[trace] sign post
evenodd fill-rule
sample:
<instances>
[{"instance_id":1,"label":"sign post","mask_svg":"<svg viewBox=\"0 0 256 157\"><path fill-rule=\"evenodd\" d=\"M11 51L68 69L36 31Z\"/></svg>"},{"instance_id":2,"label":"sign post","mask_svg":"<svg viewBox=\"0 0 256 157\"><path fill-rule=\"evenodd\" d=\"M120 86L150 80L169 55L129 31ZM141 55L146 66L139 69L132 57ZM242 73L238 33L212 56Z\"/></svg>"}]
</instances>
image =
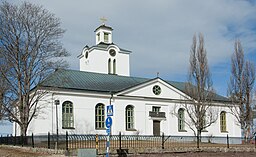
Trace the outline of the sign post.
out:
<instances>
[{"instance_id":1,"label":"sign post","mask_svg":"<svg viewBox=\"0 0 256 157\"><path fill-rule=\"evenodd\" d=\"M112 119L111 116L113 116L113 105L109 105L108 107L107 105L107 118L105 122L107 130L106 128L106 131L107 135L106 150L106 157L109 157L109 153L110 141L110 135L112 123Z\"/></svg>"}]
</instances>

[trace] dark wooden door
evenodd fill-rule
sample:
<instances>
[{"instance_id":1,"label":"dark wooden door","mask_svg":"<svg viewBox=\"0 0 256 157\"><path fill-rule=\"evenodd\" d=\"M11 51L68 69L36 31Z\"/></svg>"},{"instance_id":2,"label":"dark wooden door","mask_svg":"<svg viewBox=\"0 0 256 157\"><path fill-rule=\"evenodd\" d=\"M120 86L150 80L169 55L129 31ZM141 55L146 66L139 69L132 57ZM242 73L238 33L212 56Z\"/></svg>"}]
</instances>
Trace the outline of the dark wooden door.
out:
<instances>
[{"instance_id":1,"label":"dark wooden door","mask_svg":"<svg viewBox=\"0 0 256 157\"><path fill-rule=\"evenodd\" d=\"M160 121L154 120L153 121L153 135L156 136L160 136Z\"/></svg>"}]
</instances>

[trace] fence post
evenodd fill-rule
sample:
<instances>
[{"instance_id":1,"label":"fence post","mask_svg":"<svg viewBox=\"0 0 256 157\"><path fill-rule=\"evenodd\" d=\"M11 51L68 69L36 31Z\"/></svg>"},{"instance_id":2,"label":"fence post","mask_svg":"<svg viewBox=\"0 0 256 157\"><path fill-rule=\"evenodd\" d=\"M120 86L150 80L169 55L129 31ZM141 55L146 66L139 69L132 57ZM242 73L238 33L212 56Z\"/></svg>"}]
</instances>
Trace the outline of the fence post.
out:
<instances>
[{"instance_id":1,"label":"fence post","mask_svg":"<svg viewBox=\"0 0 256 157\"><path fill-rule=\"evenodd\" d=\"M16 135L15 133L14 140L14 147L16 144Z\"/></svg>"},{"instance_id":2,"label":"fence post","mask_svg":"<svg viewBox=\"0 0 256 157\"><path fill-rule=\"evenodd\" d=\"M227 148L229 148L229 137L227 133Z\"/></svg>"},{"instance_id":3,"label":"fence post","mask_svg":"<svg viewBox=\"0 0 256 157\"><path fill-rule=\"evenodd\" d=\"M68 132L66 130L66 149L68 152Z\"/></svg>"},{"instance_id":4,"label":"fence post","mask_svg":"<svg viewBox=\"0 0 256 157\"><path fill-rule=\"evenodd\" d=\"M96 149L96 154L98 154L98 134L94 135L97 137L95 137L95 141L96 147L95 145Z\"/></svg>"},{"instance_id":5,"label":"fence post","mask_svg":"<svg viewBox=\"0 0 256 157\"><path fill-rule=\"evenodd\" d=\"M6 144L9 145L9 135L7 133L7 139Z\"/></svg>"},{"instance_id":6,"label":"fence post","mask_svg":"<svg viewBox=\"0 0 256 157\"><path fill-rule=\"evenodd\" d=\"M32 140L32 148L34 148L34 137L32 132L32 138L31 136Z\"/></svg>"},{"instance_id":7,"label":"fence post","mask_svg":"<svg viewBox=\"0 0 256 157\"><path fill-rule=\"evenodd\" d=\"M255 147L256 149L256 136L255 134L254 138L255 142L254 140Z\"/></svg>"},{"instance_id":8,"label":"fence post","mask_svg":"<svg viewBox=\"0 0 256 157\"><path fill-rule=\"evenodd\" d=\"M164 133L162 133L162 149L164 149L164 141L165 143L164 138Z\"/></svg>"},{"instance_id":9,"label":"fence post","mask_svg":"<svg viewBox=\"0 0 256 157\"><path fill-rule=\"evenodd\" d=\"M12 146L13 144L13 135L11 133L11 139L10 137L11 143Z\"/></svg>"},{"instance_id":10,"label":"fence post","mask_svg":"<svg viewBox=\"0 0 256 157\"><path fill-rule=\"evenodd\" d=\"M10 134L11 137L10 138L11 143L9 144L13 145L13 136L14 135Z\"/></svg>"},{"instance_id":11,"label":"fence post","mask_svg":"<svg viewBox=\"0 0 256 157\"><path fill-rule=\"evenodd\" d=\"M22 148L24 145L24 138L22 133L21 138L22 142L21 140Z\"/></svg>"},{"instance_id":12,"label":"fence post","mask_svg":"<svg viewBox=\"0 0 256 157\"><path fill-rule=\"evenodd\" d=\"M50 149L50 132L48 132L48 149Z\"/></svg>"},{"instance_id":13,"label":"fence post","mask_svg":"<svg viewBox=\"0 0 256 157\"><path fill-rule=\"evenodd\" d=\"M119 150L121 151L122 148L121 143L122 143L121 138L122 134L121 136L121 132L119 132Z\"/></svg>"}]
</instances>

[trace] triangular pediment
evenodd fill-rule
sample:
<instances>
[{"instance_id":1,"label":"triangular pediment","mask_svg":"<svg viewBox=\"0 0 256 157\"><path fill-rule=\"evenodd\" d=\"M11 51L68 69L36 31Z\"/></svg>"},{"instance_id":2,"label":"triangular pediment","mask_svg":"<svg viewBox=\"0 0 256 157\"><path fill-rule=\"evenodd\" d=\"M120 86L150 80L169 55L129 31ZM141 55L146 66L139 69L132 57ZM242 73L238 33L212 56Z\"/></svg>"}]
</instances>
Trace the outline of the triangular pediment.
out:
<instances>
[{"instance_id":1,"label":"triangular pediment","mask_svg":"<svg viewBox=\"0 0 256 157\"><path fill-rule=\"evenodd\" d=\"M121 92L117 93L117 95L127 96L132 97L151 98L171 99L175 100L179 100L184 98L188 98L188 96L180 90L176 88L169 83L159 78L154 78L156 79L153 79L138 85L134 87L132 87Z\"/></svg>"}]
</instances>

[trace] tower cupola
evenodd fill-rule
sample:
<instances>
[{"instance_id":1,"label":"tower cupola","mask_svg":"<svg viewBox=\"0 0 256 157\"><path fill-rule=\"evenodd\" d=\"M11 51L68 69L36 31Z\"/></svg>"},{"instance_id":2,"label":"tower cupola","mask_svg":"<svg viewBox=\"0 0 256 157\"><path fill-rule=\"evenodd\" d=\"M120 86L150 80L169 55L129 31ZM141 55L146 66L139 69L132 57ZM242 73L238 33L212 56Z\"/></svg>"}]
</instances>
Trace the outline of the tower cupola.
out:
<instances>
[{"instance_id":1,"label":"tower cupola","mask_svg":"<svg viewBox=\"0 0 256 157\"><path fill-rule=\"evenodd\" d=\"M104 24L100 25L98 28L97 27L95 31L96 37L96 45L100 44L98 43L102 43L111 44L112 42L112 31L113 29L111 27L107 26Z\"/></svg>"},{"instance_id":2,"label":"tower cupola","mask_svg":"<svg viewBox=\"0 0 256 157\"><path fill-rule=\"evenodd\" d=\"M80 70L83 71L108 74L116 75L129 76L130 74L129 56L131 52L131 51L124 49L121 48L112 42L112 33L113 29L111 27L107 26L103 23L98 27L94 31L96 35L96 45L91 46L91 47L86 45L82 50L81 54L78 57L80 61Z\"/></svg>"}]
</instances>

